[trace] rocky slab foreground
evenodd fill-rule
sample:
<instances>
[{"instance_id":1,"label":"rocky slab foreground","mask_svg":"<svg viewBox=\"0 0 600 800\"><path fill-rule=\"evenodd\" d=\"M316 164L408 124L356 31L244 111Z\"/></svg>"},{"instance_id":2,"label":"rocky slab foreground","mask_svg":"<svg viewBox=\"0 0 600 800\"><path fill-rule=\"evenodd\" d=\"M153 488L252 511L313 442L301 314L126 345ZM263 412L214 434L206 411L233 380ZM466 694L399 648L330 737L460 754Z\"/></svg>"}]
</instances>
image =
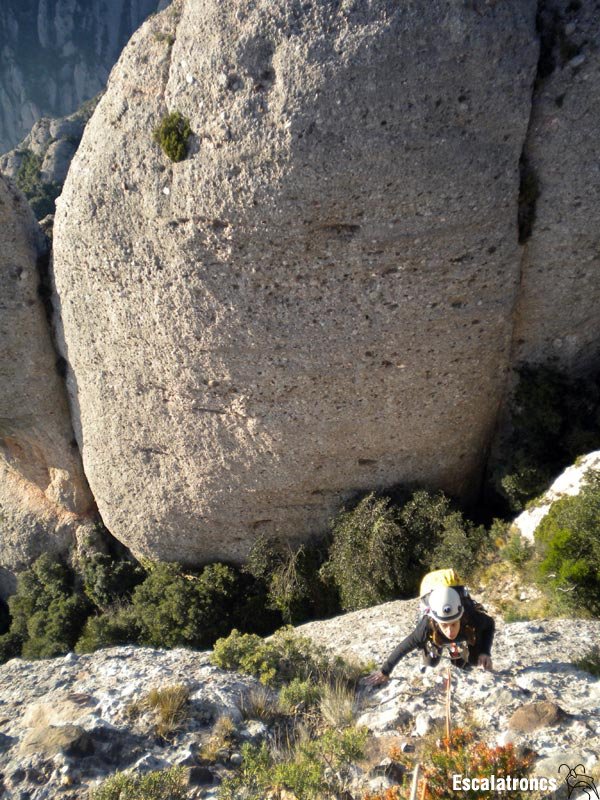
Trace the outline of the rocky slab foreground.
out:
<instances>
[{"instance_id":1,"label":"rocky slab foreground","mask_svg":"<svg viewBox=\"0 0 600 800\"><path fill-rule=\"evenodd\" d=\"M180 764L190 768L190 797L215 797L220 778L239 761L239 752L222 753L219 767L205 767L198 756L215 720L222 714L230 716L237 726L240 741L259 741L269 734L267 726L256 720L242 720L241 707L257 681L210 666L208 654L183 650L163 651L123 646L80 657L73 654L49 661L27 662L16 659L0 667L0 767L8 800L18 800L27 791L31 800L83 800L88 787L115 771L127 768L143 771ZM504 625L500 620L494 649L495 673L454 671L452 708L455 725L474 716L488 742L501 744L510 741L536 750L535 774L556 779L560 763L584 764L588 770L594 769L600 749L600 682L571 664L600 639L600 621L542 620ZM400 662L389 684L378 690L363 689L359 697L358 723L367 726L385 751L393 741L413 743L444 716L444 668L419 672L420 657L412 655ZM413 603L394 602L327 621L311 623L297 630L337 652L356 658L382 660L411 625L416 607ZM187 719L169 741L159 740L149 726L129 716L128 707L152 688L184 682L190 688L191 702ZM367 768L357 771L357 782L366 785L372 780Z\"/></svg>"}]
</instances>

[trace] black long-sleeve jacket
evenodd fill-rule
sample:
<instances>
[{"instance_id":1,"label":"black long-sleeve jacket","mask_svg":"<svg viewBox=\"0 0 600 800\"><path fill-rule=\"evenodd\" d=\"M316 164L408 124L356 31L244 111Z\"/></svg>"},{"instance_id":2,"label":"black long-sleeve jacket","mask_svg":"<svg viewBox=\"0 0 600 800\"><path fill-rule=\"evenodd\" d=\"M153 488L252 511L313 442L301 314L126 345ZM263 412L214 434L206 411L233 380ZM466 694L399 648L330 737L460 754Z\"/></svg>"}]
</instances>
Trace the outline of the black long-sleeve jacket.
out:
<instances>
[{"instance_id":1,"label":"black long-sleeve jacket","mask_svg":"<svg viewBox=\"0 0 600 800\"><path fill-rule=\"evenodd\" d=\"M430 617L424 616L419 622L413 632L397 645L380 669L385 675L389 675L400 660L411 651L418 648L425 650L428 641L433 641L437 646L449 644L453 641L457 643L467 641L469 648L469 661L475 664L480 653L490 655L495 631L495 624L493 618L482 612L472 608L462 616L460 632L455 639L451 640L444 636Z\"/></svg>"}]
</instances>

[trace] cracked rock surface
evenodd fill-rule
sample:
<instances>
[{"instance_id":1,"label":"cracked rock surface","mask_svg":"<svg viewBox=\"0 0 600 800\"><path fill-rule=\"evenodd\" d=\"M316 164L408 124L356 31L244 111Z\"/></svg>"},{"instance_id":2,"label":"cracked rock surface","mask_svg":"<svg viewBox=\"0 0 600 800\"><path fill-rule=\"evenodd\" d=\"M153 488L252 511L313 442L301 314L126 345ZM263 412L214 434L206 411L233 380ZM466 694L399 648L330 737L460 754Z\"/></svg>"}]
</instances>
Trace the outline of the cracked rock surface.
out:
<instances>
[{"instance_id":1,"label":"cracked rock surface","mask_svg":"<svg viewBox=\"0 0 600 800\"><path fill-rule=\"evenodd\" d=\"M215 798L220 779L239 762L239 747L243 741L259 742L270 734L268 726L256 719L242 719L241 710L250 691L259 685L254 679L210 666L209 654L183 650L162 651L135 647L117 647L87 655L32 662L15 659L0 667L0 767L8 800L17 800L25 790L32 800L83 800L89 787L118 770L131 769L141 772L180 764L190 769L189 797ZM600 638L600 621L572 620L544 620L506 624L499 620L493 652L495 672L452 670L452 724L476 720L483 738L491 744L513 743L536 751L535 774L555 778L560 763L584 764L588 770L596 769L600 743L600 681L572 665ZM419 655L411 654L400 662L387 685L378 689L361 689L359 696L358 724L367 726L384 753L394 742L411 747L444 718L446 663L421 673ZM381 661L411 625L417 606L411 602L399 601L300 627L298 631L344 656ZM151 719L133 717L127 708L153 688L182 683L191 691L187 717L176 733L162 740L153 731ZM231 717L237 728L237 745L220 753L218 764L204 762L200 751L216 719L223 714ZM366 786L374 772L356 766L356 785Z\"/></svg>"}]
</instances>

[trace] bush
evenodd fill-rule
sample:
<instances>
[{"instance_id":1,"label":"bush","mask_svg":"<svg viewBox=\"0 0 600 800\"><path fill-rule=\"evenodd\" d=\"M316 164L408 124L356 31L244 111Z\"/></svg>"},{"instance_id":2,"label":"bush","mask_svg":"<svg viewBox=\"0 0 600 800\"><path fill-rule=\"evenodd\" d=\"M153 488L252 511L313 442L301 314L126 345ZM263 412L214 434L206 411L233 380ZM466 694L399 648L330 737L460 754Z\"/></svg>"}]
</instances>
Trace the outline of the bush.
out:
<instances>
[{"instance_id":1,"label":"bush","mask_svg":"<svg viewBox=\"0 0 600 800\"><path fill-rule=\"evenodd\" d=\"M229 750L233 744L237 737L237 733L236 726L230 716L222 715L215 722L210 735L208 739L204 741L200 751L200 756L203 761L213 763L217 762L223 755L223 750Z\"/></svg>"},{"instance_id":2,"label":"bush","mask_svg":"<svg viewBox=\"0 0 600 800\"><path fill-rule=\"evenodd\" d=\"M286 790L299 800L324 800L333 796L341 796L350 784L350 768L354 762L363 757L367 738L367 729L348 728L342 731L327 730L313 740L307 739L301 740L286 751L277 755L273 754L264 743L259 747L246 744L242 747L242 764L237 775L224 781L219 790L219 800L263 800L273 792Z\"/></svg>"},{"instance_id":3,"label":"bush","mask_svg":"<svg viewBox=\"0 0 600 800\"><path fill-rule=\"evenodd\" d=\"M410 559L410 542L398 523L396 511L391 508L389 499L369 494L353 510L342 512L334 521L332 527L332 542L329 553L329 559L322 571L325 576L330 576L338 588L343 610L350 610L366 607L392 599L402 593L408 594L413 587L408 567Z\"/></svg>"},{"instance_id":4,"label":"bush","mask_svg":"<svg viewBox=\"0 0 600 800\"><path fill-rule=\"evenodd\" d=\"M200 648L211 646L218 637L223 635L231 629L231 611L233 598L237 595L237 575L231 568L223 564L213 564L205 567L199 577L182 574L180 567L174 564L157 564L144 582L134 589L132 601L132 608L136 615L141 629L140 643L158 647L172 647L183 645Z\"/></svg>"},{"instance_id":5,"label":"bush","mask_svg":"<svg viewBox=\"0 0 600 800\"><path fill-rule=\"evenodd\" d=\"M285 623L298 623L314 617L326 616L339 610L337 593L320 578L319 570L325 559L325 553L319 545L314 543L307 543L295 550L287 543L275 537L262 536L256 541L251 549L245 570L265 587L268 607L279 612Z\"/></svg>"},{"instance_id":6,"label":"bush","mask_svg":"<svg viewBox=\"0 0 600 800\"><path fill-rule=\"evenodd\" d=\"M228 633L236 622L261 630L272 630L275 624L269 613L261 613L262 606L260 601L265 599L254 580L231 567L218 563L209 565L198 575L184 574L178 565L161 563L150 567L146 579L133 588L131 602L114 605L100 615L89 618L77 644L77 652L91 652L102 647L131 643L162 647L185 646L203 648L212 646L217 638ZM104 605L110 600L112 587L122 573L120 563L115 566L104 556L87 562L86 591ZM139 567L123 564L125 574L115 592L126 590L140 577Z\"/></svg>"},{"instance_id":7,"label":"bush","mask_svg":"<svg viewBox=\"0 0 600 800\"><path fill-rule=\"evenodd\" d=\"M16 594L9 599L12 622L10 632L16 641L17 637L23 642L21 655L26 658L47 658L64 654L72 650L92 607L85 598L73 590L71 573L61 562L47 554L43 554L32 566L18 577Z\"/></svg>"},{"instance_id":8,"label":"bush","mask_svg":"<svg viewBox=\"0 0 600 800\"><path fill-rule=\"evenodd\" d=\"M453 566L461 576L469 577L479 562L482 554L489 546L489 539L488 534L484 526L476 526L464 519L461 513L448 511L441 524L440 539L433 552L429 567L433 569L445 568L449 564Z\"/></svg>"},{"instance_id":9,"label":"bush","mask_svg":"<svg viewBox=\"0 0 600 800\"><path fill-rule=\"evenodd\" d=\"M18 634L9 632L0 636L0 665L11 659L19 656L22 648L23 640Z\"/></svg>"},{"instance_id":10,"label":"bush","mask_svg":"<svg viewBox=\"0 0 600 800\"><path fill-rule=\"evenodd\" d=\"M435 733L424 740L422 750L419 756L423 775L427 782L427 797L431 800L446 800L449 796L449 785L453 775L461 775L466 778L490 779L493 774L496 779L510 777L516 779L525 778L530 771L535 755L519 755L513 745L491 747L486 743L477 741L473 731L456 728L449 739L440 737ZM482 789L465 789L460 790L460 795L468 800L480 800L484 798L503 800L527 800L532 794L527 790L503 790L499 788L494 791ZM394 748L390 754L392 759L405 762L406 756ZM402 797L408 797L409 791L403 787Z\"/></svg>"},{"instance_id":11,"label":"bush","mask_svg":"<svg viewBox=\"0 0 600 800\"><path fill-rule=\"evenodd\" d=\"M29 150L24 150L22 154L22 161L15 177L15 182L27 198L36 218L40 220L55 211L55 201L62 189L56 182L46 183L41 180L41 174L42 158Z\"/></svg>"},{"instance_id":12,"label":"bush","mask_svg":"<svg viewBox=\"0 0 600 800\"><path fill-rule=\"evenodd\" d=\"M359 666L354 667L339 657L331 657L323 648L316 646L309 638L299 636L289 628L283 628L275 633L270 639L265 639L253 634L242 634L235 628L228 637L219 639L215 644L211 662L220 668L239 671L255 676L264 684L278 686L296 679L300 681L311 680L340 680L350 683L356 682L365 671Z\"/></svg>"},{"instance_id":13,"label":"bush","mask_svg":"<svg viewBox=\"0 0 600 800\"><path fill-rule=\"evenodd\" d=\"M595 677L600 677L600 648L596 645L580 659L574 662L573 665L577 668L587 672Z\"/></svg>"},{"instance_id":14,"label":"bush","mask_svg":"<svg viewBox=\"0 0 600 800\"><path fill-rule=\"evenodd\" d=\"M117 606L98 616L90 616L87 620L80 637L77 642L75 649L77 653L89 653L101 648L136 643L141 639L142 631L136 611L130 606L119 607Z\"/></svg>"},{"instance_id":15,"label":"bush","mask_svg":"<svg viewBox=\"0 0 600 800\"><path fill-rule=\"evenodd\" d=\"M90 609L89 602L80 595L75 594L53 600L46 609L37 611L27 620L27 637L23 644L21 655L27 659L50 658L65 654L74 648Z\"/></svg>"},{"instance_id":16,"label":"bush","mask_svg":"<svg viewBox=\"0 0 600 800\"><path fill-rule=\"evenodd\" d=\"M580 455L596 449L600 446L600 374L588 378L572 379L551 366L525 365L518 370L519 379L510 404L510 423L512 431L502 446L496 464L491 468L492 484L512 512L522 511L527 502L545 491L553 478Z\"/></svg>"},{"instance_id":17,"label":"bush","mask_svg":"<svg viewBox=\"0 0 600 800\"><path fill-rule=\"evenodd\" d=\"M183 767L173 767L167 770L155 771L144 774L118 773L104 781L99 788L90 792L90 800L184 800L187 796L186 774Z\"/></svg>"},{"instance_id":18,"label":"bush","mask_svg":"<svg viewBox=\"0 0 600 800\"><path fill-rule=\"evenodd\" d=\"M449 499L440 492L434 494L417 490L401 508L392 507L388 498L378 498L373 494L368 495L351 511L344 511L333 522L329 560L321 571L332 578L339 590L342 607L346 610L354 610L401 597L416 595L422 575L431 569L451 565L465 575L469 574L486 537L485 530L474 526L463 518L460 513L452 510Z\"/></svg>"},{"instance_id":19,"label":"bush","mask_svg":"<svg viewBox=\"0 0 600 800\"><path fill-rule=\"evenodd\" d=\"M533 546L519 533L513 533L505 547L501 548L500 555L517 567L522 567L532 558L534 551Z\"/></svg>"},{"instance_id":20,"label":"bush","mask_svg":"<svg viewBox=\"0 0 600 800\"><path fill-rule=\"evenodd\" d=\"M404 800L405 796L400 786L393 786L375 794L368 792L363 796L362 800Z\"/></svg>"},{"instance_id":21,"label":"bush","mask_svg":"<svg viewBox=\"0 0 600 800\"><path fill-rule=\"evenodd\" d=\"M175 111L165 116L154 130L153 135L154 141L159 144L165 154L174 162L180 162L186 158L188 151L188 140L192 132L188 119L179 112Z\"/></svg>"},{"instance_id":22,"label":"bush","mask_svg":"<svg viewBox=\"0 0 600 800\"><path fill-rule=\"evenodd\" d=\"M89 557L82 559L81 568L84 590L87 596L97 608L104 611L113 606L116 600L130 595L134 588L144 580L146 573L138 563L130 559L115 559L108 555L100 553L95 553Z\"/></svg>"},{"instance_id":23,"label":"bush","mask_svg":"<svg viewBox=\"0 0 600 800\"><path fill-rule=\"evenodd\" d=\"M597 616L600 611L600 474L589 470L579 495L565 497L555 502L536 530L535 536L536 550L539 557L539 576L563 593L565 601L573 607L587 611Z\"/></svg>"},{"instance_id":24,"label":"bush","mask_svg":"<svg viewBox=\"0 0 600 800\"><path fill-rule=\"evenodd\" d=\"M320 685L311 680L301 680L295 677L290 683L282 687L279 694L279 706L283 713L291 714L311 708L318 704L322 695L322 689Z\"/></svg>"},{"instance_id":25,"label":"bush","mask_svg":"<svg viewBox=\"0 0 600 800\"><path fill-rule=\"evenodd\" d=\"M9 611L8 606L2 598L0 598L0 635L6 633L10 629L11 620Z\"/></svg>"}]
</instances>

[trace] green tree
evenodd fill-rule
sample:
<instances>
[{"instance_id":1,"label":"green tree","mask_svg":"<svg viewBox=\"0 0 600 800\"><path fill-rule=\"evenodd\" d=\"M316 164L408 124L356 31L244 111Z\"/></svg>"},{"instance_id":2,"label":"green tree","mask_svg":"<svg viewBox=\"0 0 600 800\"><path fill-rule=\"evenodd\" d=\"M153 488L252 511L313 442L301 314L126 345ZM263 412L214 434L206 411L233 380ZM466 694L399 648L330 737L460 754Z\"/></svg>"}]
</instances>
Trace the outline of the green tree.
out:
<instances>
[{"instance_id":1,"label":"green tree","mask_svg":"<svg viewBox=\"0 0 600 800\"><path fill-rule=\"evenodd\" d=\"M29 658L46 658L66 653L74 647L87 617L91 611L91 604L73 588L73 577L68 568L57 559L47 554L42 554L31 567L19 575L17 582L17 591L9 600L12 622L9 635L22 642L22 656Z\"/></svg>"},{"instance_id":2,"label":"green tree","mask_svg":"<svg viewBox=\"0 0 600 800\"><path fill-rule=\"evenodd\" d=\"M219 636L224 635L231 629L231 615L232 601L236 593L237 577L233 569L223 564L214 564L204 568L200 576L184 575L179 565L161 563L154 567L144 582L133 590L132 606L137 616L141 629L141 642L156 647L172 647L180 645L195 647L209 647Z\"/></svg>"},{"instance_id":3,"label":"green tree","mask_svg":"<svg viewBox=\"0 0 600 800\"><path fill-rule=\"evenodd\" d=\"M392 506L389 498L378 498L373 493L363 498L353 510L342 512L333 522L329 559L321 571L333 579L339 591L342 607L347 610L365 607L399 597L415 595L423 574L433 568L453 567L464 575L468 574L486 540L485 529L473 525L451 506L450 500L441 492L431 493L421 490L416 492L400 507Z\"/></svg>"},{"instance_id":4,"label":"green tree","mask_svg":"<svg viewBox=\"0 0 600 800\"><path fill-rule=\"evenodd\" d=\"M596 615L600 615L600 473L589 470L579 495L564 497L555 502L536 530L535 537L536 549L539 560L539 572L541 577L561 592L566 603Z\"/></svg>"},{"instance_id":5,"label":"green tree","mask_svg":"<svg viewBox=\"0 0 600 800\"><path fill-rule=\"evenodd\" d=\"M89 557L82 560L81 569L85 594L98 609L107 610L119 599L130 595L136 585L140 584L147 575L139 564L130 559L116 559L107 554L95 553Z\"/></svg>"}]
</instances>

